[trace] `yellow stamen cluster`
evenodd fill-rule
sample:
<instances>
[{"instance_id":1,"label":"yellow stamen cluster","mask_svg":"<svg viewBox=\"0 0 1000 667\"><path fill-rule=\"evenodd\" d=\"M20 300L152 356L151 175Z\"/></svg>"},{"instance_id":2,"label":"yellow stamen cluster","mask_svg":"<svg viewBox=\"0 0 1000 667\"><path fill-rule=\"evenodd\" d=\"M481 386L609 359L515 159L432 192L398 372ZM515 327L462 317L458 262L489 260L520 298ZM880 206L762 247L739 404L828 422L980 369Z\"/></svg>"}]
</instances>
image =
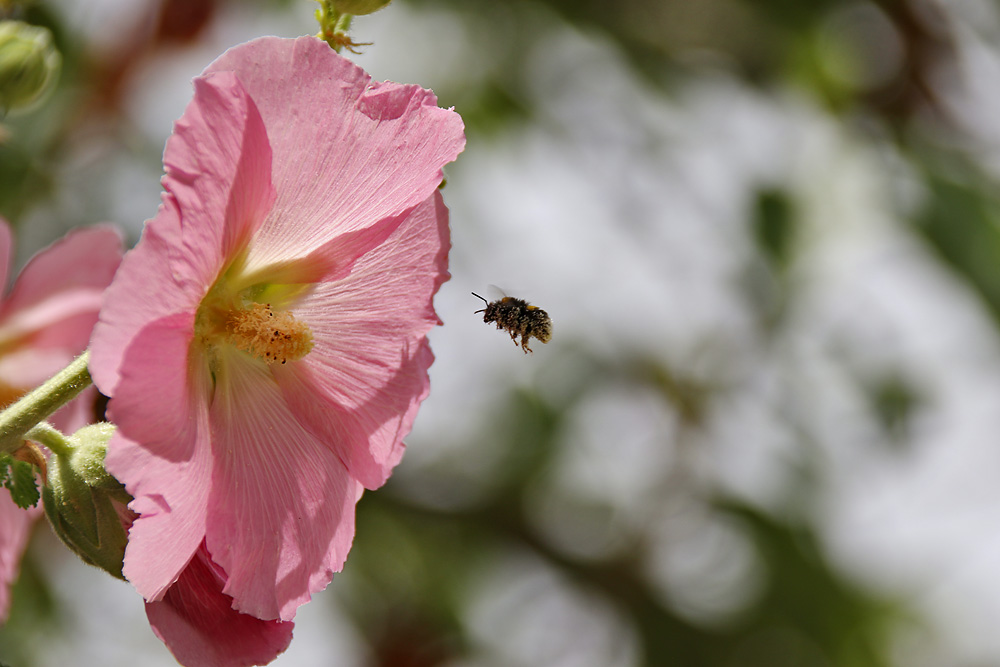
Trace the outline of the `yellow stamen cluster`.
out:
<instances>
[{"instance_id":1,"label":"yellow stamen cluster","mask_svg":"<svg viewBox=\"0 0 1000 667\"><path fill-rule=\"evenodd\" d=\"M230 311L226 321L226 331L228 340L239 349L269 363L283 363L300 359L310 352L314 344L311 330L306 324L295 319L291 312L285 311L274 312L269 304L253 303L249 307Z\"/></svg>"}]
</instances>

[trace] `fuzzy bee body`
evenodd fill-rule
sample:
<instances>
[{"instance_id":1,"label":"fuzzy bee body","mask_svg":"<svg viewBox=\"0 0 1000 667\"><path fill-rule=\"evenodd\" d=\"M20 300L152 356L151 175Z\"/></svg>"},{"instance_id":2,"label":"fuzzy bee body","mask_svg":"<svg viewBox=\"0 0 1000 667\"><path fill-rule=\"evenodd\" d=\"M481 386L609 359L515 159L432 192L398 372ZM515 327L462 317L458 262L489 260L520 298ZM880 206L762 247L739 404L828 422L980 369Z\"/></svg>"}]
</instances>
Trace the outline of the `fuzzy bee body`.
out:
<instances>
[{"instance_id":1,"label":"fuzzy bee body","mask_svg":"<svg viewBox=\"0 0 1000 667\"><path fill-rule=\"evenodd\" d=\"M471 293L487 303L486 308L474 312L484 314L484 323L496 323L497 328L505 330L517 346L520 335L520 346L526 354L532 351L528 346L529 340L533 337L546 344L551 338L552 325L549 316L545 311L522 300L512 297L506 297L490 302L477 294Z\"/></svg>"}]
</instances>

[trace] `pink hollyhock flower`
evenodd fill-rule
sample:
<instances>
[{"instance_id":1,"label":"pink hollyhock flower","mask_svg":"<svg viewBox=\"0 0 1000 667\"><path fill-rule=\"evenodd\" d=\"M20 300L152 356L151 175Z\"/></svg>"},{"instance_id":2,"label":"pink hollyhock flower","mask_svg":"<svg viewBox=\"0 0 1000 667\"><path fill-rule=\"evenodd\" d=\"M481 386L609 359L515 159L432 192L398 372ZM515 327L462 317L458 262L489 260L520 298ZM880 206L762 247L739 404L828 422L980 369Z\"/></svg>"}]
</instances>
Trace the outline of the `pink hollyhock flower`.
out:
<instances>
[{"instance_id":1,"label":"pink hollyhock flower","mask_svg":"<svg viewBox=\"0 0 1000 667\"><path fill-rule=\"evenodd\" d=\"M113 228L102 226L74 231L39 253L27 263L9 293L0 296L0 408L7 405L60 370L85 349L98 315L102 292L110 282L121 260L121 237ZM9 585L15 579L33 520L40 514L39 510L24 511L15 505L6 489L0 489L0 624L5 620L10 604ZM90 391L53 415L52 422L62 430L74 430L93 420L90 408L95 392ZM7 285L13 253L12 233L6 222L0 219L0 287Z\"/></svg>"},{"instance_id":2,"label":"pink hollyhock flower","mask_svg":"<svg viewBox=\"0 0 1000 667\"><path fill-rule=\"evenodd\" d=\"M170 600L172 587L192 577L207 586L208 573L235 610L263 620L287 620L342 567L354 535L354 506L364 489L381 486L403 454L403 441L429 388L426 370L433 359L425 335L438 322L431 299L447 276L448 214L437 191L443 165L455 159L465 144L459 115L437 107L433 93L415 86L372 82L367 74L314 37L294 39L262 38L229 50L195 80L195 95L166 145L163 203L109 288L92 343L91 372L101 390L113 397L109 409L118 429L108 448L107 466L133 496L134 521L125 558L124 574L150 603ZM165 637L160 615L149 614L155 629Z\"/></svg>"}]
</instances>

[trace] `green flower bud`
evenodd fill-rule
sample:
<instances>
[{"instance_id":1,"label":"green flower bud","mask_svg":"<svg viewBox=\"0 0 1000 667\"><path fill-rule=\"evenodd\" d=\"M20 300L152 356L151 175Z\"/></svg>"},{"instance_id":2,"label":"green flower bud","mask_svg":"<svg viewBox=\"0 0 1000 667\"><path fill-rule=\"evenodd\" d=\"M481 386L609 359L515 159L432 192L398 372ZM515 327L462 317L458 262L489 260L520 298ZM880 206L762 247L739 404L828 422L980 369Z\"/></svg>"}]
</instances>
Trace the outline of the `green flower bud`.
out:
<instances>
[{"instance_id":1,"label":"green flower bud","mask_svg":"<svg viewBox=\"0 0 1000 667\"><path fill-rule=\"evenodd\" d=\"M0 21L0 112L26 108L39 101L50 90L60 68L61 56L52 43L51 33L46 29L15 21Z\"/></svg>"},{"instance_id":2,"label":"green flower bud","mask_svg":"<svg viewBox=\"0 0 1000 667\"><path fill-rule=\"evenodd\" d=\"M111 424L102 423L82 428L69 438L73 445L72 454L68 457L53 456L49 462L47 483L42 494L45 511L54 531L67 546L86 562L100 568L123 580L122 567L127 538L127 526L130 513L125 506L131 499L121 484L104 469L104 459L108 442L115 429Z\"/></svg>"},{"instance_id":3,"label":"green flower bud","mask_svg":"<svg viewBox=\"0 0 1000 667\"><path fill-rule=\"evenodd\" d=\"M332 4L335 9L342 14L361 15L371 14L388 5L392 0L332 0Z\"/></svg>"}]
</instances>

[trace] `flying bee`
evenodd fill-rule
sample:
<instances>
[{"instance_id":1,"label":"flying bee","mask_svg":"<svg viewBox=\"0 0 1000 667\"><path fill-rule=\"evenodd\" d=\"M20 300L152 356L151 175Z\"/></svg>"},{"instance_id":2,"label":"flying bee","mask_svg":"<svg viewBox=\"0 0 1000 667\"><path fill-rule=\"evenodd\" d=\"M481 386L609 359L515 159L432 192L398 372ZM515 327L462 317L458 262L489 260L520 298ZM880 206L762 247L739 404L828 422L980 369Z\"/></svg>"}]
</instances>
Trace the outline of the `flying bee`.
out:
<instances>
[{"instance_id":1,"label":"flying bee","mask_svg":"<svg viewBox=\"0 0 1000 667\"><path fill-rule=\"evenodd\" d=\"M532 352L528 345L530 338L535 337L544 344L551 339L552 323L546 311L529 304L524 300L506 296L500 299L490 302L476 293L471 293L485 302L487 307L474 313L484 313L484 323L496 323L497 328L508 332L516 346L520 335L520 344L525 353Z\"/></svg>"}]
</instances>

